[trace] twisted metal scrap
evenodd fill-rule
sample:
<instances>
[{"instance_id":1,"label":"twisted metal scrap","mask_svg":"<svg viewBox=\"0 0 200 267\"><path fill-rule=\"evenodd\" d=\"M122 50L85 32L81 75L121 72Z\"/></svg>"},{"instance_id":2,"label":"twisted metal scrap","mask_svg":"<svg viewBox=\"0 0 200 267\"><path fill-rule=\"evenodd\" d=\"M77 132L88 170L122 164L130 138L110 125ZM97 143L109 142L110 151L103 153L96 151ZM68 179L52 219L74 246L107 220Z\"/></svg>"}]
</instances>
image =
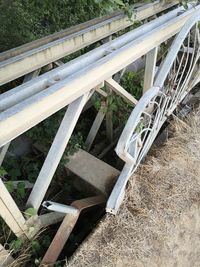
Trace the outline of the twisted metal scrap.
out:
<instances>
[{"instance_id":1,"label":"twisted metal scrap","mask_svg":"<svg viewBox=\"0 0 200 267\"><path fill-rule=\"evenodd\" d=\"M200 14L196 12L196 13L184 26L176 37L163 63L152 88L146 92L140 100L131 114L119 140L116 151L119 156L126 163L108 201L106 210L111 213L116 214L122 201L126 185L129 178L135 171L138 166L149 150L157 135L167 118L171 115L178 105L190 91L200 80Z\"/></svg>"}]
</instances>

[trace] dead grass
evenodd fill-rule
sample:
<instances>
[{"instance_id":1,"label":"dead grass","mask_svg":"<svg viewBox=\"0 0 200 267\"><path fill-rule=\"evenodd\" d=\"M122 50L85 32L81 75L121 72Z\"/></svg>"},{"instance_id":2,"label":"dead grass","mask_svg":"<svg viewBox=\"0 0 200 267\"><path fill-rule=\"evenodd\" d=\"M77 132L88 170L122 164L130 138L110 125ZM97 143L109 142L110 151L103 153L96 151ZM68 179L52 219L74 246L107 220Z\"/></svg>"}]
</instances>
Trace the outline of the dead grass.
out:
<instances>
[{"instance_id":1,"label":"dead grass","mask_svg":"<svg viewBox=\"0 0 200 267\"><path fill-rule=\"evenodd\" d=\"M127 189L125 200L117 216L107 215L102 221L94 232L72 257L67 266L74 267L90 266L95 267L138 266L146 266L150 267L155 266L200 266L200 240L199 236L200 230L200 214L199 210L200 196L200 110L190 116L186 122L176 120L174 127L175 133L173 137L167 141L165 145L151 152L146 161L139 169L136 175L130 179Z\"/></svg>"}]
</instances>

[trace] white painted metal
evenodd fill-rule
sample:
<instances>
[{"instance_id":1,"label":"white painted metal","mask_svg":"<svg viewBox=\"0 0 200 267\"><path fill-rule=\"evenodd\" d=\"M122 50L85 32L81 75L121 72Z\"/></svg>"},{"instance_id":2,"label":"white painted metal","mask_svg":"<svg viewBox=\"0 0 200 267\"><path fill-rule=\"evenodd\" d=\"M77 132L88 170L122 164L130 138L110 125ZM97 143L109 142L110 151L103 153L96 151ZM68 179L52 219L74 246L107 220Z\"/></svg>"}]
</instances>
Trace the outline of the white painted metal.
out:
<instances>
[{"instance_id":1,"label":"white painted metal","mask_svg":"<svg viewBox=\"0 0 200 267\"><path fill-rule=\"evenodd\" d=\"M112 90L117 94L124 98L127 102L133 104L131 105L135 105L139 102L129 93L121 86L114 80L112 78L105 80L105 85L110 89Z\"/></svg>"},{"instance_id":2,"label":"white painted metal","mask_svg":"<svg viewBox=\"0 0 200 267\"><path fill-rule=\"evenodd\" d=\"M66 34L63 32L57 34L58 36L56 41L55 39L55 35L51 38L55 40L55 41L50 42L51 36L38 41L40 44L45 43L45 39L47 39L48 43L41 45L43 46L38 47L37 42L33 42L33 44L29 44L30 47L37 47L27 51L28 45L26 44L24 48L22 47L17 50L26 51L23 53L10 58L0 63L0 85L7 82L17 78L48 64L51 63L88 45L104 38L120 30L124 29L129 26L135 21L140 20L147 18L164 10L177 4L179 1L174 1L167 3L156 1L157 2L140 7L134 11L132 21L127 18L124 14L114 15L114 17L109 18L106 20L101 19L97 19L91 22L84 24L89 27L87 27L80 25L80 30L71 31L67 31ZM13 50L6 53L11 55L16 54ZM63 33L65 37L58 39L59 35L63 37ZM6 55L2 55L2 58L6 58Z\"/></svg>"},{"instance_id":3,"label":"white painted metal","mask_svg":"<svg viewBox=\"0 0 200 267\"><path fill-rule=\"evenodd\" d=\"M23 80L23 83L25 83L37 77L38 76L39 76L41 69L42 68L40 68L36 70L30 73L29 73L26 75L25 76Z\"/></svg>"},{"instance_id":4,"label":"white painted metal","mask_svg":"<svg viewBox=\"0 0 200 267\"><path fill-rule=\"evenodd\" d=\"M0 146L1 146L49 116L76 99L83 94L96 86L104 80L108 79L112 75L149 51L154 47L165 41L178 32L190 16L191 17L194 13L194 7L193 9L189 10L159 27L131 42L118 50L103 58L81 71L68 78L51 86L46 90L35 95L5 111L0 114L0 126L3 130L0 134ZM200 10L198 5L195 9Z\"/></svg>"},{"instance_id":5,"label":"white painted metal","mask_svg":"<svg viewBox=\"0 0 200 267\"><path fill-rule=\"evenodd\" d=\"M1 148L0 149L0 166L1 166L8 150L10 146L10 143L12 142L9 142L6 144ZM41 70L42 69L38 69L38 70L32 72L28 74L24 77L23 83L25 83L29 81L38 76ZM16 99L15 100L16 102Z\"/></svg>"},{"instance_id":6,"label":"white painted metal","mask_svg":"<svg viewBox=\"0 0 200 267\"><path fill-rule=\"evenodd\" d=\"M154 79L156 71L156 63L157 59L158 47L156 47L147 53L146 57L145 74L144 79L143 94L150 88L153 86Z\"/></svg>"},{"instance_id":7,"label":"white painted metal","mask_svg":"<svg viewBox=\"0 0 200 267\"><path fill-rule=\"evenodd\" d=\"M96 117L90 130L84 145L86 149L86 151L89 151L99 130L100 127L104 119L106 111L106 106L105 102L102 102L100 109L98 112Z\"/></svg>"},{"instance_id":8,"label":"white painted metal","mask_svg":"<svg viewBox=\"0 0 200 267\"><path fill-rule=\"evenodd\" d=\"M74 215L78 215L78 210L75 208L71 206L58 203L51 201L44 201L42 204L42 206L51 211L54 211L60 213L70 214Z\"/></svg>"},{"instance_id":9,"label":"white painted metal","mask_svg":"<svg viewBox=\"0 0 200 267\"><path fill-rule=\"evenodd\" d=\"M110 104L110 99L112 99L112 91L107 85L106 87L106 83L105 83L107 94L108 92L108 97L106 99L106 114L105 118L106 122L106 138L109 143L112 143L113 141L113 111Z\"/></svg>"},{"instance_id":10,"label":"white painted metal","mask_svg":"<svg viewBox=\"0 0 200 267\"><path fill-rule=\"evenodd\" d=\"M10 143L9 141L6 145L1 148L0 149L0 166L1 166L6 154L10 144Z\"/></svg>"},{"instance_id":11,"label":"white painted metal","mask_svg":"<svg viewBox=\"0 0 200 267\"><path fill-rule=\"evenodd\" d=\"M0 178L0 215L4 220L6 223L10 228L16 235L16 236L24 238L22 237L26 236L26 234L27 228L25 222L26 222L20 211L15 202L7 190L4 184Z\"/></svg>"},{"instance_id":12,"label":"white painted metal","mask_svg":"<svg viewBox=\"0 0 200 267\"><path fill-rule=\"evenodd\" d=\"M124 192L128 179L135 171L141 160L145 157L163 124L167 118L174 110L177 106L189 92L197 81L200 74L200 30L199 26L200 16L200 12L196 11L192 17L185 24L175 39L163 64L159 72L153 87L145 93L138 103L130 116L117 145L116 150L117 154L125 161L125 166L117 182L107 203L107 211L111 213L116 214L123 199ZM190 54L190 49L182 49L185 47L189 47L192 45L194 51Z\"/></svg>"},{"instance_id":13,"label":"white painted metal","mask_svg":"<svg viewBox=\"0 0 200 267\"><path fill-rule=\"evenodd\" d=\"M91 94L92 93L88 92L76 100L69 105L64 117L59 128L54 140L49 151L42 168L37 179L27 202L27 206L33 207L37 210L40 206L41 202L42 202L48 188L55 172L61 159L70 138L83 108Z\"/></svg>"},{"instance_id":14,"label":"white painted metal","mask_svg":"<svg viewBox=\"0 0 200 267\"><path fill-rule=\"evenodd\" d=\"M104 97L107 97L109 95L102 89L97 87L95 90L97 91L95 92L97 92ZM103 86L102 85L102 87L103 87Z\"/></svg>"}]
</instances>

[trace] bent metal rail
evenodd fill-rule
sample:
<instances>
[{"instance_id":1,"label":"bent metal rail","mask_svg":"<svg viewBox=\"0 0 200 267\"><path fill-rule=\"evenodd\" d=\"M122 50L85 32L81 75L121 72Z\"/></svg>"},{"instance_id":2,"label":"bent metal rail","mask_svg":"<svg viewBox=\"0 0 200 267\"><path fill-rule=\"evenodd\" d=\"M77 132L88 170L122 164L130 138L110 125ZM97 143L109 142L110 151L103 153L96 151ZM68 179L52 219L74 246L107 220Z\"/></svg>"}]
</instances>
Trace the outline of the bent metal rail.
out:
<instances>
[{"instance_id":1,"label":"bent metal rail","mask_svg":"<svg viewBox=\"0 0 200 267\"><path fill-rule=\"evenodd\" d=\"M117 145L116 151L119 156L125 163L124 169L121 173L109 199L107 203L107 212L116 214L123 199L125 187L129 178L135 171L137 167L144 158L150 148L162 126L169 116L171 115L178 105L190 91L200 80L200 14L198 10L186 23L174 41L165 60L151 89L146 92L140 100L130 116Z\"/></svg>"},{"instance_id":2,"label":"bent metal rail","mask_svg":"<svg viewBox=\"0 0 200 267\"><path fill-rule=\"evenodd\" d=\"M137 125L132 124L132 114L120 139L117 152L127 162L116 184L107 204L107 210L115 214L120 204L127 180L148 150L164 118L168 114L164 111L171 112L187 92L186 88L194 86L198 81L193 75L198 63L199 39L199 28L196 28L195 35L191 33L191 39L194 43L193 47L184 43L181 49L186 58L179 58L171 49L165 62L174 57L178 59L175 66L187 66L183 69L179 67L177 77L172 76L174 66L170 69L166 69L166 62L162 67L154 84L157 88L149 90L139 102L115 81L111 77L142 56L147 54L145 74L145 91L153 85L155 73L158 46L178 33L186 22L197 19L200 11L200 4L187 10L180 7L112 41L60 67L0 95L0 147L2 147L18 136L59 110L68 105L67 110L50 149L43 166L33 188L26 205L39 209L75 126L85 105L95 91L102 94L106 97L106 93L101 89L104 84L135 106L133 113L137 115ZM30 220L27 222L1 180L0 181L0 214L16 235L30 237ZM172 90L166 83L172 79L175 93L169 98ZM51 223L55 215L50 213L47 220ZM183 80L183 72L188 73L187 80ZM164 75L166 84L158 79ZM141 128L141 136L134 136ZM145 113L144 120L139 118ZM138 128L138 119L141 123ZM124 150L124 144L128 150ZM174 80L177 85L174 87ZM142 148L138 150L140 144ZM148 105L150 100L152 104ZM145 106L149 108L144 110Z\"/></svg>"}]
</instances>

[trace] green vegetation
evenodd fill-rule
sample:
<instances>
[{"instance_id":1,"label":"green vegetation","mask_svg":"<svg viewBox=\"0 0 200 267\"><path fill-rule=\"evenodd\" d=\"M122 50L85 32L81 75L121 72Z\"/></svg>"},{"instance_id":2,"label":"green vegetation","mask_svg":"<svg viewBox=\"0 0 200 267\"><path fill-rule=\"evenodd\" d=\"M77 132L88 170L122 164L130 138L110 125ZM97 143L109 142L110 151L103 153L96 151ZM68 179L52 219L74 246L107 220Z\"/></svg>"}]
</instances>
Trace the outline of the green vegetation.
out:
<instances>
[{"instance_id":1,"label":"green vegetation","mask_svg":"<svg viewBox=\"0 0 200 267\"><path fill-rule=\"evenodd\" d=\"M32 1L18 0L0 0L0 22L1 26L0 29L1 39L0 50L1 52L42 37L55 32L91 19L104 12L101 7L92 0L64 0L60 1L46 0L41 1L37 0Z\"/></svg>"}]
</instances>

